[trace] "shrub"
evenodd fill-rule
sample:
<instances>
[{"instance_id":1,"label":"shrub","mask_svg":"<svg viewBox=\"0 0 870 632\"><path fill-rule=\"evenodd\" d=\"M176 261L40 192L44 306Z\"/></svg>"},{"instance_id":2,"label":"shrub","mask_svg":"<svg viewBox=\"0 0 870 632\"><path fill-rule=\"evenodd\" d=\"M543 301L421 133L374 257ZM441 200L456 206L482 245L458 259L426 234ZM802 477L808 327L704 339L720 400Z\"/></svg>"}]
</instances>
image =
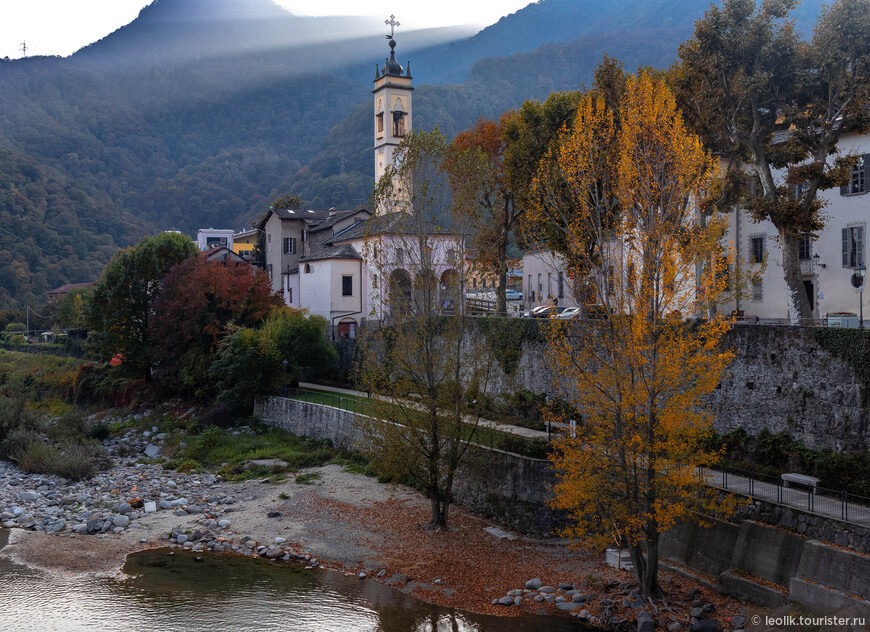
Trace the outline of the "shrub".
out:
<instances>
[{"instance_id":1,"label":"shrub","mask_svg":"<svg viewBox=\"0 0 870 632\"><path fill-rule=\"evenodd\" d=\"M50 473L52 463L56 453L56 449L52 446L47 445L39 439L31 443L19 451L15 460L20 468L26 472L38 474L45 474Z\"/></svg>"},{"instance_id":2,"label":"shrub","mask_svg":"<svg viewBox=\"0 0 870 632\"><path fill-rule=\"evenodd\" d=\"M8 459L17 462L19 455L25 452L33 443L43 443L42 439L38 433L32 429L20 428L16 428L6 436L5 440L0 445L0 458Z\"/></svg>"},{"instance_id":3,"label":"shrub","mask_svg":"<svg viewBox=\"0 0 870 632\"><path fill-rule=\"evenodd\" d=\"M109 427L105 422L100 422L88 429L87 434L88 437L98 441L102 441L110 437L111 432Z\"/></svg>"},{"instance_id":4,"label":"shrub","mask_svg":"<svg viewBox=\"0 0 870 632\"><path fill-rule=\"evenodd\" d=\"M100 454L100 447L89 444L80 444L65 442L55 449L53 458L50 462L50 473L58 475L72 480L79 481L93 477L97 471L97 459Z\"/></svg>"}]
</instances>

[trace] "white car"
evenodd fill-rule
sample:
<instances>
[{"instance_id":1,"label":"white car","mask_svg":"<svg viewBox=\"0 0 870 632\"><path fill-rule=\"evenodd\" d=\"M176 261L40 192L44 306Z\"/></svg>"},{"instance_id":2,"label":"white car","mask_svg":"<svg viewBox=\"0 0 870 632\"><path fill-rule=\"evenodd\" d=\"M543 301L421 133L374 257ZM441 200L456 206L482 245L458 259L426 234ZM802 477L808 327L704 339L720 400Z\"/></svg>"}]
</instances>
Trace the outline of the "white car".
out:
<instances>
[{"instance_id":1,"label":"white car","mask_svg":"<svg viewBox=\"0 0 870 632\"><path fill-rule=\"evenodd\" d=\"M557 315L556 318L561 319L572 319L580 317L580 307L569 307Z\"/></svg>"},{"instance_id":2,"label":"white car","mask_svg":"<svg viewBox=\"0 0 870 632\"><path fill-rule=\"evenodd\" d=\"M522 300L522 293L514 289L506 289L505 294L506 300L511 301Z\"/></svg>"}]
</instances>

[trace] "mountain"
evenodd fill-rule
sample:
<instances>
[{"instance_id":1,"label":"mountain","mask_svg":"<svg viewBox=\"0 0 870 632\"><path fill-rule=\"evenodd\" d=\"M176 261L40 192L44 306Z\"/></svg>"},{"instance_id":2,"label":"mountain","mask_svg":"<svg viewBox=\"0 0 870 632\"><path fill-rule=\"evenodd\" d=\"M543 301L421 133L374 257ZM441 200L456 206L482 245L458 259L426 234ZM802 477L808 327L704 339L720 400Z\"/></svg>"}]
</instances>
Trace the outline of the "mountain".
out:
<instances>
[{"instance_id":1,"label":"mountain","mask_svg":"<svg viewBox=\"0 0 870 632\"><path fill-rule=\"evenodd\" d=\"M314 207L347 207L366 202L373 184L371 98L373 69L388 54L382 21L358 18L314 18L292 15L268 0L154 0L134 21L67 58L47 57L0 61L0 214L7 233L0 232L0 301L39 299L50 285L93 279L114 251L148 233L172 228L192 234L201 227L239 227L249 223L277 194L292 190ZM600 5L589 0L540 0L474 35L465 27L398 32L398 56L412 61L415 84L415 125L423 129L437 126L451 137L483 116L493 118L531 98L544 99L551 91L582 87L605 52L624 61L629 71L639 64L668 65L706 5L695 0L616 0ZM818 0L810 0L799 8L809 15L818 10Z\"/></svg>"}]
</instances>

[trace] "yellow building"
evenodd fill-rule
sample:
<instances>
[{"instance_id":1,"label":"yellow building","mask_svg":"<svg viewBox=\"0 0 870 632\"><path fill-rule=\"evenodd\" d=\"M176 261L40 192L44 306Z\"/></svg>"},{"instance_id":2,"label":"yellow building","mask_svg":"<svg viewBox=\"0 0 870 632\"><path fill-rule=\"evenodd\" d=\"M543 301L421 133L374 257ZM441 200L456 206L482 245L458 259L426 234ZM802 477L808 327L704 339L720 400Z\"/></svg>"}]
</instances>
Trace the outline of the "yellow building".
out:
<instances>
[{"instance_id":1,"label":"yellow building","mask_svg":"<svg viewBox=\"0 0 870 632\"><path fill-rule=\"evenodd\" d=\"M233 236L233 250L235 253L247 258L251 257L256 247L257 237L260 231L257 228L237 233Z\"/></svg>"}]
</instances>

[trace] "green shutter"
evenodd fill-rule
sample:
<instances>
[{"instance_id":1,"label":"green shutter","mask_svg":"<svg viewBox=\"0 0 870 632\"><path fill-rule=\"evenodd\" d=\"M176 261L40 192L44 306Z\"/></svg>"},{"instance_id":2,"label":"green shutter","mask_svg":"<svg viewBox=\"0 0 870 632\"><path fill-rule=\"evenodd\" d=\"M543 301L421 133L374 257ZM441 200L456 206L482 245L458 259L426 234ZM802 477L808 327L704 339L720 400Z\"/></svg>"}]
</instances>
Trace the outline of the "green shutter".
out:
<instances>
[{"instance_id":1,"label":"green shutter","mask_svg":"<svg viewBox=\"0 0 870 632\"><path fill-rule=\"evenodd\" d=\"M849 267L849 228L842 228L842 265L844 268Z\"/></svg>"}]
</instances>

